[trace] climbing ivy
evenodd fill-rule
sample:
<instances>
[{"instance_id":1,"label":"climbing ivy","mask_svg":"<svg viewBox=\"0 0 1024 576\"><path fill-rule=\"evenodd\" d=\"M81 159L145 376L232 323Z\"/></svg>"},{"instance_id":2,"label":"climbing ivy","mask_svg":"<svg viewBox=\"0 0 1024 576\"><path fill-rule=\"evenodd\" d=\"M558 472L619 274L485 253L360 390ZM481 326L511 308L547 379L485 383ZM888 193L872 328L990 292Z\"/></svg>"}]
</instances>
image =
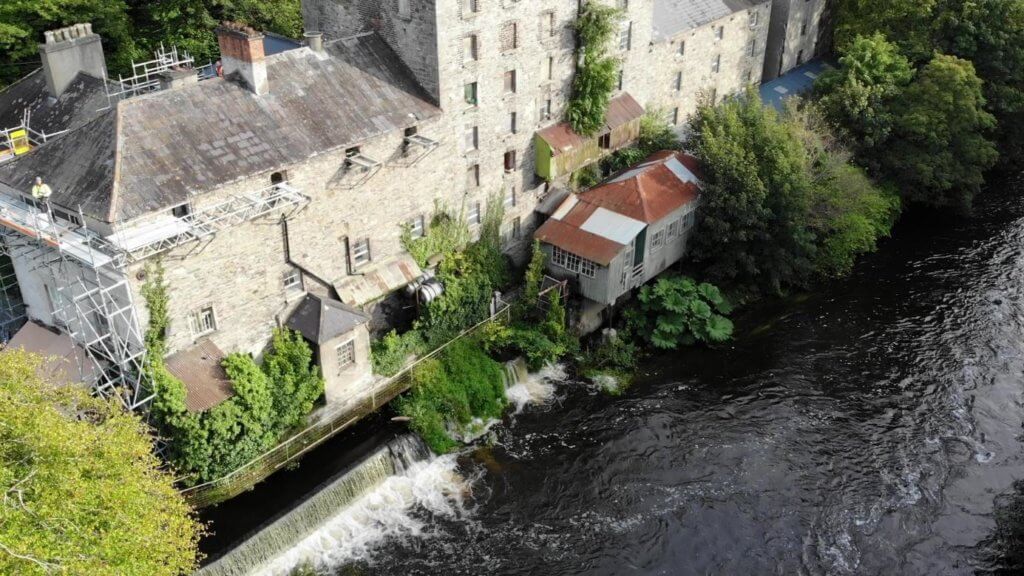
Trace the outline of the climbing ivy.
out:
<instances>
[{"instance_id":1,"label":"climbing ivy","mask_svg":"<svg viewBox=\"0 0 1024 576\"><path fill-rule=\"evenodd\" d=\"M439 255L443 256L453 252L465 246L470 241L470 231L462 210L459 214L454 214L439 203L425 229L422 237L414 238L412 234L412 226L407 224L403 226L400 239L403 247L414 259L421 266L427 266L430 259Z\"/></svg>"},{"instance_id":2,"label":"climbing ivy","mask_svg":"<svg viewBox=\"0 0 1024 576\"><path fill-rule=\"evenodd\" d=\"M573 93L567 108L566 119L576 133L586 137L593 136L604 126L609 102L616 85L619 62L608 54L608 46L615 32L619 13L617 9L589 2L583 8L575 24L577 39L577 70L573 83Z\"/></svg>"}]
</instances>

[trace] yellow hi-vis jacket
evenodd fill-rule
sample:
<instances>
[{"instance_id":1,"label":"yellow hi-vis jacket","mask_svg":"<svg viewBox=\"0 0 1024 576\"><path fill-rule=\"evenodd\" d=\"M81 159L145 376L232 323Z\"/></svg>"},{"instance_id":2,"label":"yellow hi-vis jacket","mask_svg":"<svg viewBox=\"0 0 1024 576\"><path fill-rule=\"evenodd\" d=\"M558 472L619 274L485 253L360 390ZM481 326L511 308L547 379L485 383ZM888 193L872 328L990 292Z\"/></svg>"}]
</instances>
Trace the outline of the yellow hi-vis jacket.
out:
<instances>
[{"instance_id":1,"label":"yellow hi-vis jacket","mask_svg":"<svg viewBox=\"0 0 1024 576\"><path fill-rule=\"evenodd\" d=\"M52 192L51 188L44 183L37 185L33 186L32 191L32 195L35 199L39 200L43 200L47 199L51 196Z\"/></svg>"}]
</instances>

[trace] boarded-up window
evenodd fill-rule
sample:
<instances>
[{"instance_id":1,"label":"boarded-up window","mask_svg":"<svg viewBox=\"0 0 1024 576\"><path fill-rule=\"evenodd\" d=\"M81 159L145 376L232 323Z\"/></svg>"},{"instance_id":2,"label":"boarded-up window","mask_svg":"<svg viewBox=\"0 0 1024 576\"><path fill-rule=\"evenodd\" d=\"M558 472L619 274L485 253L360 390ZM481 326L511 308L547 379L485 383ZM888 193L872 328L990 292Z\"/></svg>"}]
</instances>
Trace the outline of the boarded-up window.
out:
<instances>
[{"instance_id":1,"label":"boarded-up window","mask_svg":"<svg viewBox=\"0 0 1024 576\"><path fill-rule=\"evenodd\" d=\"M518 23L514 21L503 23L500 30L500 43L502 52L515 49L518 47Z\"/></svg>"}]
</instances>

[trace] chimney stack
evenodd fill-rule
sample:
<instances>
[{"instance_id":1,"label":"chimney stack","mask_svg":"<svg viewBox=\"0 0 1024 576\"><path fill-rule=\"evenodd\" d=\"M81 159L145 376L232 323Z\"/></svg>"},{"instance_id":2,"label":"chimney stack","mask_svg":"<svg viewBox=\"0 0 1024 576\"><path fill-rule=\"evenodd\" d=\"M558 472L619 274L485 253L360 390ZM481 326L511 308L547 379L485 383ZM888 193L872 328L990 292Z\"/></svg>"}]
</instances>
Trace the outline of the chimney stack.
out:
<instances>
[{"instance_id":1,"label":"chimney stack","mask_svg":"<svg viewBox=\"0 0 1024 576\"><path fill-rule=\"evenodd\" d=\"M308 46L315 54L323 54L324 52L323 34L320 32L306 32L304 35Z\"/></svg>"},{"instance_id":2,"label":"chimney stack","mask_svg":"<svg viewBox=\"0 0 1024 576\"><path fill-rule=\"evenodd\" d=\"M105 80L107 76L101 37L93 32L91 23L74 25L56 30L45 32L45 43L39 46L39 51L42 61L43 69L49 92L55 97L59 97L82 71L96 78Z\"/></svg>"},{"instance_id":3,"label":"chimney stack","mask_svg":"<svg viewBox=\"0 0 1024 576\"><path fill-rule=\"evenodd\" d=\"M216 30L221 52L223 74L227 79L236 73L252 92L258 95L266 94L269 90L263 41L265 36L248 26L232 22L225 22Z\"/></svg>"}]
</instances>

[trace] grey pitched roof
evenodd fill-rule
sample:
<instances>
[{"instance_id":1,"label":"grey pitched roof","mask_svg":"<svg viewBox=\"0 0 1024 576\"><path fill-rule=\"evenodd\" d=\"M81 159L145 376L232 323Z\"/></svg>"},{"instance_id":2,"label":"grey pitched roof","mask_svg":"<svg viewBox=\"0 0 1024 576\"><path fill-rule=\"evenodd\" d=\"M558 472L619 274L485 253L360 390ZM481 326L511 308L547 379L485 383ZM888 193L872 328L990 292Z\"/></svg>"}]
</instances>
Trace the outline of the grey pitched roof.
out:
<instances>
[{"instance_id":1,"label":"grey pitched roof","mask_svg":"<svg viewBox=\"0 0 1024 576\"><path fill-rule=\"evenodd\" d=\"M318 344L322 344L349 332L370 320L369 316L359 310L334 300L322 298L314 295L307 295L287 320L286 327L297 331L307 339Z\"/></svg>"},{"instance_id":2,"label":"grey pitched roof","mask_svg":"<svg viewBox=\"0 0 1024 576\"><path fill-rule=\"evenodd\" d=\"M31 115L31 128L37 132L51 134L79 127L101 115L101 110L109 106L103 80L91 76L81 72L58 98L50 96L42 70L38 69L0 92L0 129L10 128L20 124L27 109Z\"/></svg>"},{"instance_id":3,"label":"grey pitched roof","mask_svg":"<svg viewBox=\"0 0 1024 576\"><path fill-rule=\"evenodd\" d=\"M654 7L654 41L661 41L669 40L681 32L704 25L736 12L743 11L763 3L766 0L655 0Z\"/></svg>"},{"instance_id":4,"label":"grey pitched roof","mask_svg":"<svg viewBox=\"0 0 1024 576\"><path fill-rule=\"evenodd\" d=\"M0 183L24 190L23 182L40 175L54 188L53 203L76 209L80 204L89 216L108 222L123 221L184 203L192 195L207 192L257 173L272 171L331 150L357 145L380 135L404 129L441 113L398 57L378 36L372 34L328 44L325 58L304 47L267 58L270 93L259 97L231 81L214 79L186 88L143 96L121 102L114 113L61 138L78 143L57 148L56 141L0 166ZM90 188L73 184L78 178L88 183ZM115 137L106 137L112 125Z\"/></svg>"}]
</instances>

